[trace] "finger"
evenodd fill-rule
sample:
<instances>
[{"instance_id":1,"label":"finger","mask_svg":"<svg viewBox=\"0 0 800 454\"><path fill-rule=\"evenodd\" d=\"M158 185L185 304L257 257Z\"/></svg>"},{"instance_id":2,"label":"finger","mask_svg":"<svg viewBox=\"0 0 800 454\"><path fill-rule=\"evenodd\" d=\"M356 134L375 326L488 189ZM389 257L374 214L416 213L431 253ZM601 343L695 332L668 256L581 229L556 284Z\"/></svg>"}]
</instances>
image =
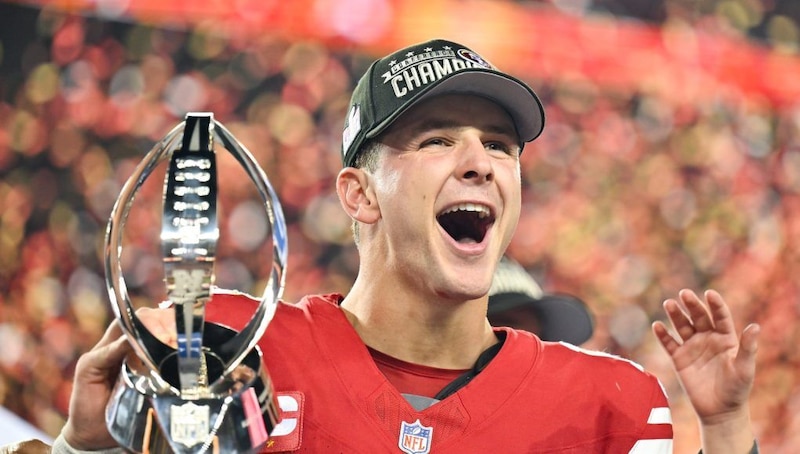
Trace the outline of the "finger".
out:
<instances>
[{"instance_id":1,"label":"finger","mask_svg":"<svg viewBox=\"0 0 800 454\"><path fill-rule=\"evenodd\" d=\"M96 343L93 349L99 348L109 344L122 336L122 331L119 325L117 320L113 321L115 322L110 323L100 340Z\"/></svg>"},{"instance_id":2,"label":"finger","mask_svg":"<svg viewBox=\"0 0 800 454\"><path fill-rule=\"evenodd\" d=\"M670 333L664 323L660 321L655 321L652 325L653 332L659 342L669 355L672 356L678 349L681 345Z\"/></svg>"},{"instance_id":3,"label":"finger","mask_svg":"<svg viewBox=\"0 0 800 454\"><path fill-rule=\"evenodd\" d=\"M695 329L689 316L685 313L676 300L672 299L666 299L663 305L664 309L668 316L676 333L684 341L694 335Z\"/></svg>"},{"instance_id":4,"label":"finger","mask_svg":"<svg viewBox=\"0 0 800 454\"><path fill-rule=\"evenodd\" d=\"M755 361L758 348L758 339L761 329L759 324L750 324L743 330L740 341L740 346L735 359L736 368L740 370L747 371L749 376L753 376L755 372Z\"/></svg>"},{"instance_id":5,"label":"finger","mask_svg":"<svg viewBox=\"0 0 800 454\"><path fill-rule=\"evenodd\" d=\"M735 333L735 328L732 314L728 306L721 295L717 292L713 290L706 290L706 299L709 305L709 309L713 318L716 331L725 334L731 334Z\"/></svg>"},{"instance_id":6,"label":"finger","mask_svg":"<svg viewBox=\"0 0 800 454\"><path fill-rule=\"evenodd\" d=\"M123 359L132 350L130 345L125 337L120 336L107 344L96 347L86 353L86 362L95 370L101 371L113 369L114 370L119 369Z\"/></svg>"},{"instance_id":7,"label":"finger","mask_svg":"<svg viewBox=\"0 0 800 454\"><path fill-rule=\"evenodd\" d=\"M700 332L713 330L714 326L710 313L706 306L696 293L688 289L684 289L679 292L679 296L684 305L689 313L694 330Z\"/></svg>"},{"instance_id":8,"label":"finger","mask_svg":"<svg viewBox=\"0 0 800 454\"><path fill-rule=\"evenodd\" d=\"M105 370L119 365L122 359L131 348L119 325L117 319L114 322L110 323L101 339L87 352L79 358L79 363L83 363L89 366L88 373L93 374L93 370ZM84 368L79 366L77 370L83 370Z\"/></svg>"}]
</instances>

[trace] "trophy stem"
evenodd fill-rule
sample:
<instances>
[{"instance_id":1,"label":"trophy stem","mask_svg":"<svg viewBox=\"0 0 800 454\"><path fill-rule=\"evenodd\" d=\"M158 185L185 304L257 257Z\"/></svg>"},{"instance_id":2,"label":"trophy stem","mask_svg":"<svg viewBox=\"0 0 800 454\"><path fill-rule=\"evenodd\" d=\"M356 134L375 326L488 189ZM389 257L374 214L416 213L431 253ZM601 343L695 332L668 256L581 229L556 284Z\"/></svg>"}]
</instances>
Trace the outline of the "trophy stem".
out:
<instances>
[{"instance_id":1,"label":"trophy stem","mask_svg":"<svg viewBox=\"0 0 800 454\"><path fill-rule=\"evenodd\" d=\"M203 397L208 387L207 367L203 350L203 329L205 322L205 304L210 298L210 293L213 283L216 246L219 235L216 204L217 194L217 180L216 163L213 147L213 117L211 113L188 116L185 122L182 146L173 153L165 179L164 203L162 221L162 240L168 297L176 306L175 314L178 348L178 366L181 394L185 396Z\"/></svg>"}]
</instances>

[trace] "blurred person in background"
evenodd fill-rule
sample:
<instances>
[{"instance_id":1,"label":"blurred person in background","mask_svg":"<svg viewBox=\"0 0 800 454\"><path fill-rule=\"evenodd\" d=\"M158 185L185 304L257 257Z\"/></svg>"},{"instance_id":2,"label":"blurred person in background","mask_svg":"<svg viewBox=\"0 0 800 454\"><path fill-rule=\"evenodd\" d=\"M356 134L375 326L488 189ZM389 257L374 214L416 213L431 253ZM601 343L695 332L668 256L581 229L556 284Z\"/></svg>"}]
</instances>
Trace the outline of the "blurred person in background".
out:
<instances>
[{"instance_id":1,"label":"blurred person in background","mask_svg":"<svg viewBox=\"0 0 800 454\"><path fill-rule=\"evenodd\" d=\"M594 317L587 305L579 298L566 294L545 293L537 282L523 266L508 256L504 256L498 265L489 291L488 310L488 319L492 326L507 326L532 332L545 341L564 341L579 346L591 338L594 328Z\"/></svg>"},{"instance_id":2,"label":"blurred person in background","mask_svg":"<svg viewBox=\"0 0 800 454\"><path fill-rule=\"evenodd\" d=\"M492 328L487 319L488 293L495 270L515 231L520 212L520 156L523 145L539 136L545 122L539 98L525 83L494 68L473 51L457 43L437 40L408 47L374 62L355 89L343 137L343 165L336 184L342 206L351 217L361 262L358 276L348 295L310 295L295 305L282 303L260 343L278 393L303 392L307 404L298 409L304 432L273 438L264 452L412 451L404 443L404 429L419 434L427 452L486 452L500 448L507 451L671 452L672 432L667 398L657 379L629 361L599 353L588 354L561 343L543 343L530 333L510 328ZM754 380L758 325L748 326L739 339L726 303L718 293L708 290L703 297L685 289L663 304L676 334L657 321L653 330L671 359L700 420L705 454L757 452L749 419L748 396ZM130 350L118 327L112 324L96 347L82 356L77 366L68 422L54 446L56 452L105 449L119 451L103 423L103 412L122 360ZM248 321L254 302L245 295L219 292L208 306L208 319L236 326ZM151 311L152 328L166 343L175 343L171 311ZM388 408L388 413L375 414L367 409ZM434 65L456 70L434 72Z\"/></svg>"}]
</instances>

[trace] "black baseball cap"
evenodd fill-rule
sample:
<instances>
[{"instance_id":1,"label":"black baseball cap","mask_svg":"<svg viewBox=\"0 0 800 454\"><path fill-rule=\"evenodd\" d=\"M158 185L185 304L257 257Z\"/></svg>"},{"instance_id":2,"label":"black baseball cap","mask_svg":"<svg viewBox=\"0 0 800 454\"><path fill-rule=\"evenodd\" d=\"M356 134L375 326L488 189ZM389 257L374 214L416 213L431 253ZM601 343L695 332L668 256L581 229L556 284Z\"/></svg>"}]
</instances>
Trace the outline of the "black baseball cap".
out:
<instances>
[{"instance_id":1,"label":"black baseball cap","mask_svg":"<svg viewBox=\"0 0 800 454\"><path fill-rule=\"evenodd\" d=\"M540 136L544 126L544 110L538 97L526 83L499 70L478 54L465 46L451 41L437 39L406 47L373 62L357 84L352 95L343 133L342 148L342 161L345 166L352 166L359 150L365 141L378 135L415 103L433 96L452 93L471 94L482 96L498 104L507 111L514 123L522 143L529 142Z\"/></svg>"},{"instance_id":2,"label":"black baseball cap","mask_svg":"<svg viewBox=\"0 0 800 454\"><path fill-rule=\"evenodd\" d=\"M492 316L514 309L524 308L531 311L538 321L539 329L536 334L544 341L564 341L578 346L592 337L595 319L585 303L577 297L566 294L546 294L531 275L520 264L505 255L497 267L489 293L488 315L491 321Z\"/></svg>"}]
</instances>

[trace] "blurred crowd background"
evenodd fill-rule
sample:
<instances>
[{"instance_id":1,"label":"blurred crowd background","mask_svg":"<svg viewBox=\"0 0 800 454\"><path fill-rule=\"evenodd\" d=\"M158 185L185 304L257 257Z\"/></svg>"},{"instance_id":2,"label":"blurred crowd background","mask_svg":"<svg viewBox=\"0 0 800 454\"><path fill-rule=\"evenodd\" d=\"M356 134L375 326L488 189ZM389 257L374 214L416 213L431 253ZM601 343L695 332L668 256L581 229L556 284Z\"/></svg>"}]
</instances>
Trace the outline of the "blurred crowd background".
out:
<instances>
[{"instance_id":1,"label":"blurred crowd background","mask_svg":"<svg viewBox=\"0 0 800 454\"><path fill-rule=\"evenodd\" d=\"M800 3L774 0L660 0L424 1L354 0L102 1L0 2L0 404L55 437L66 415L76 357L93 346L113 318L103 277L104 235L110 211L123 185L147 152L190 111L210 111L255 155L280 195L289 225L289 264L284 298L290 302L309 292L347 291L356 273L357 259L346 219L331 188L340 165L341 130L351 88L373 58L407 44L438 36L462 42L534 86L548 111L545 132L522 156L524 212L509 252L550 292L565 291L586 300L598 319L595 335L585 346L629 357L657 375L666 386L673 408L677 454L695 452L699 444L696 422L666 357L648 329L652 321L665 318L660 303L682 288L721 290L733 309L740 329L753 320L763 326L751 413L765 453L800 453L800 363L798 319L800 291ZM226 152L220 155L221 237L216 268L218 285L260 294L270 263L264 212L243 170ZM122 268L135 305L164 299L159 238L163 171L144 182L127 225Z\"/></svg>"}]
</instances>

